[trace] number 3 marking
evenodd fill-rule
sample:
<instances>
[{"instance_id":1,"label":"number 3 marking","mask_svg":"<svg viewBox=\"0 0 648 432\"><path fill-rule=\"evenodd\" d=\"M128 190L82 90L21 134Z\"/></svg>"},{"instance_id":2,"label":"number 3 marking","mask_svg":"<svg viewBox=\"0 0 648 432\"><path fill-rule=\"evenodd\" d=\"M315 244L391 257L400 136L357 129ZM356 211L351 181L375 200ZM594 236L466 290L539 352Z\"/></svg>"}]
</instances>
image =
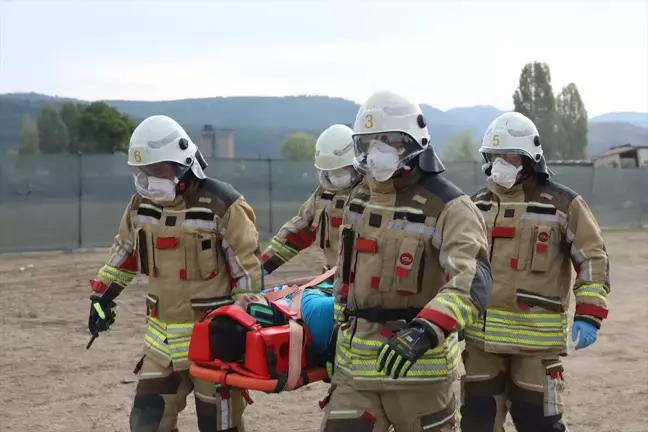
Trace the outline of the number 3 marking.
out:
<instances>
[{"instance_id":1,"label":"number 3 marking","mask_svg":"<svg viewBox=\"0 0 648 432\"><path fill-rule=\"evenodd\" d=\"M373 115L369 114L368 113L365 117L365 127L369 129L373 128L374 126L374 120Z\"/></svg>"}]
</instances>

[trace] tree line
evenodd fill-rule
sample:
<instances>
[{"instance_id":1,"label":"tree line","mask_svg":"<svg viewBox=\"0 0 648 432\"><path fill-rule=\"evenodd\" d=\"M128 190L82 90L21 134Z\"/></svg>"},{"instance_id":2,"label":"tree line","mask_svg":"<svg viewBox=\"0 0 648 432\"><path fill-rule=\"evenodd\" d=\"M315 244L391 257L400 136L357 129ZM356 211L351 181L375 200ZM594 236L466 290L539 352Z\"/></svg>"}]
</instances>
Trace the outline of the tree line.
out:
<instances>
[{"instance_id":1,"label":"tree line","mask_svg":"<svg viewBox=\"0 0 648 432\"><path fill-rule=\"evenodd\" d=\"M137 125L137 121L103 102L94 102L89 104L67 103L60 106L48 105L43 107L38 118L34 119L27 115L23 116L18 150L20 154L50 153L111 153L127 151L130 136ZM529 117L538 127L546 159L584 159L587 152L588 115L576 84L570 83L556 96L553 92L550 69L546 63L534 62L525 65L520 74L518 86L513 94L513 109ZM444 159L448 161L479 161L478 147L480 143L475 141L475 131L465 130L453 135L444 146ZM281 146L282 157L287 160L313 160L316 137L309 133L299 132L288 136ZM485 131L476 131L479 135Z\"/></svg>"},{"instance_id":2,"label":"tree line","mask_svg":"<svg viewBox=\"0 0 648 432\"><path fill-rule=\"evenodd\" d=\"M554 95L551 79L550 67L545 63L537 62L525 64L521 72L518 85L513 95L513 110L523 114L531 119L537 126L546 159L550 160L563 159L586 159L588 126L588 113L575 83L570 83L563 88L558 95ZM449 139L445 147L445 159L449 161L481 161L478 151L480 143L475 141L472 131L462 131Z\"/></svg>"},{"instance_id":3,"label":"tree line","mask_svg":"<svg viewBox=\"0 0 648 432\"><path fill-rule=\"evenodd\" d=\"M518 85L513 94L513 110L521 113L530 118L537 126L546 159L550 160L563 159L582 159L586 157L588 127L588 113L575 83L569 83L555 97L552 86L550 68L546 63L533 62L525 65L521 72ZM451 162L482 161L478 151L480 144L475 138L475 132L471 130L462 130L449 138L444 147L444 160ZM313 160L316 138L307 133L296 133L287 138L281 146L282 158L289 160ZM477 131L477 134L482 134L486 131Z\"/></svg>"},{"instance_id":4,"label":"tree line","mask_svg":"<svg viewBox=\"0 0 648 432\"><path fill-rule=\"evenodd\" d=\"M41 153L45 154L66 153L114 153L127 151L130 136L138 124L137 121L102 102L94 102L89 104L73 103L66 103L58 107L54 105L45 105L36 120L28 115L23 116L18 150L19 154L32 154Z\"/></svg>"}]
</instances>

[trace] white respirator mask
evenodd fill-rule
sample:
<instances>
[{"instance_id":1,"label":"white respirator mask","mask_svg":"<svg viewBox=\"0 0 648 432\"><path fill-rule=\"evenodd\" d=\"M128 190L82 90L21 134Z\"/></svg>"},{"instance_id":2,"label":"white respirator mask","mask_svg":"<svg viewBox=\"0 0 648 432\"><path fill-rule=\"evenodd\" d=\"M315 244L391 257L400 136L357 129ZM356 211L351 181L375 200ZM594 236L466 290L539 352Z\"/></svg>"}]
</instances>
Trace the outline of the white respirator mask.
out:
<instances>
[{"instance_id":1,"label":"white respirator mask","mask_svg":"<svg viewBox=\"0 0 648 432\"><path fill-rule=\"evenodd\" d=\"M346 188L350 186L352 181L352 176L348 169L340 169L338 170L331 171L327 173L328 180L332 185L337 188Z\"/></svg>"},{"instance_id":2,"label":"white respirator mask","mask_svg":"<svg viewBox=\"0 0 648 432\"><path fill-rule=\"evenodd\" d=\"M399 167L401 159L400 155L402 152L387 144L378 140L370 140L369 151L367 155L367 164L369 172L374 179L380 182L389 180L394 174Z\"/></svg>"},{"instance_id":3,"label":"white respirator mask","mask_svg":"<svg viewBox=\"0 0 648 432\"><path fill-rule=\"evenodd\" d=\"M499 157L497 157L491 166L491 178L493 182L509 190L518 181L518 175L522 169L522 166L516 167Z\"/></svg>"},{"instance_id":4,"label":"white respirator mask","mask_svg":"<svg viewBox=\"0 0 648 432\"><path fill-rule=\"evenodd\" d=\"M150 199L161 202L168 202L173 201L176 197L176 185L174 181L167 179L163 179L149 176L147 179L148 184L147 189Z\"/></svg>"}]
</instances>

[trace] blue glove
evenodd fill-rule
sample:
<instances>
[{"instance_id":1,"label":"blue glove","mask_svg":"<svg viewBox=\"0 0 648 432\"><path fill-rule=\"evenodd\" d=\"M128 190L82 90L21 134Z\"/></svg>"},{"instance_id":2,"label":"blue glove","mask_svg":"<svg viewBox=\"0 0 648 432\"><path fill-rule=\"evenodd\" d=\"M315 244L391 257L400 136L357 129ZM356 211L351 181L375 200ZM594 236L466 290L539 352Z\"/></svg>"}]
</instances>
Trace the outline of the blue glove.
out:
<instances>
[{"instance_id":1,"label":"blue glove","mask_svg":"<svg viewBox=\"0 0 648 432\"><path fill-rule=\"evenodd\" d=\"M574 342L579 339L575 349L578 350L589 346L596 342L597 338L598 329L593 325L585 321L575 321L572 327L572 341Z\"/></svg>"}]
</instances>

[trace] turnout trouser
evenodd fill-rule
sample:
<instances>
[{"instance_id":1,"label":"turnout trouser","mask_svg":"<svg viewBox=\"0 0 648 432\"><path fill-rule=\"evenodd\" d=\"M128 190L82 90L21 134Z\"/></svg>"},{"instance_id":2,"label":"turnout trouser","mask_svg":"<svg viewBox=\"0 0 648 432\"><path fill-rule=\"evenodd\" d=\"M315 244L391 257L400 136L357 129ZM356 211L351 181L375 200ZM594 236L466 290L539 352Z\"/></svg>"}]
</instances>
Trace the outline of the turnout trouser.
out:
<instances>
[{"instance_id":1,"label":"turnout trouser","mask_svg":"<svg viewBox=\"0 0 648 432\"><path fill-rule=\"evenodd\" d=\"M565 385L562 363L559 358L544 359L530 356L494 354L486 352L467 342L464 357L466 374L462 379L461 393L462 397L461 418L461 432L502 432L507 413L511 414L512 419L518 432L563 432L568 430L562 419L564 407L563 396Z\"/></svg>"},{"instance_id":2,"label":"turnout trouser","mask_svg":"<svg viewBox=\"0 0 648 432\"><path fill-rule=\"evenodd\" d=\"M459 430L455 420L456 402L452 387L452 380L440 383L426 384L407 390L361 391L354 389L350 384L342 382L333 385L329 394L330 398L326 406L321 431L326 432L386 432L391 424L396 432L451 432Z\"/></svg>"},{"instance_id":3,"label":"turnout trouser","mask_svg":"<svg viewBox=\"0 0 648 432\"><path fill-rule=\"evenodd\" d=\"M177 416L186 406L186 398L193 390L194 394L198 427L200 432L244 432L242 415L246 404L242 394L238 389L217 386L216 384L199 380L191 376L188 370L182 371L174 371L172 366L163 367L144 356L130 416L130 432L177 432Z\"/></svg>"}]
</instances>

